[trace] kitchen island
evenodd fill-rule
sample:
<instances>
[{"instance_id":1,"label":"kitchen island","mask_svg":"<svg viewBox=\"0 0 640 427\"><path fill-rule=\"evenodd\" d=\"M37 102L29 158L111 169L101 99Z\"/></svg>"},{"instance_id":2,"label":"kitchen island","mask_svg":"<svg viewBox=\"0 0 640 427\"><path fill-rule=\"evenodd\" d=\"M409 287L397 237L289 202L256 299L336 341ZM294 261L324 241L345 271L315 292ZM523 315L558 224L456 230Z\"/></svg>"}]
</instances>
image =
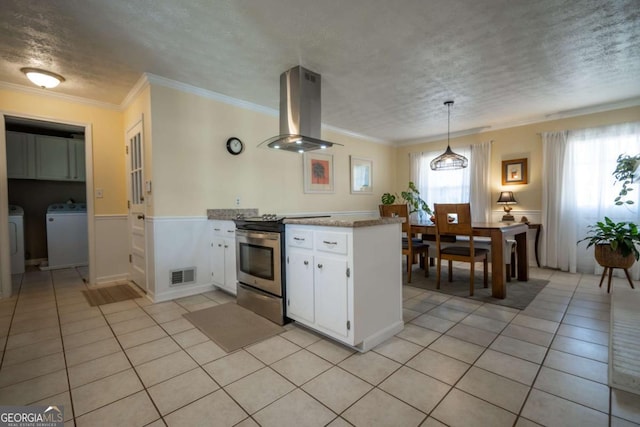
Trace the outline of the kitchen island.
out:
<instances>
[{"instance_id":1,"label":"kitchen island","mask_svg":"<svg viewBox=\"0 0 640 427\"><path fill-rule=\"evenodd\" d=\"M362 352L367 351L403 330L402 302L401 218L349 217L330 217L326 218L285 219L286 253L286 317Z\"/></svg>"}]
</instances>

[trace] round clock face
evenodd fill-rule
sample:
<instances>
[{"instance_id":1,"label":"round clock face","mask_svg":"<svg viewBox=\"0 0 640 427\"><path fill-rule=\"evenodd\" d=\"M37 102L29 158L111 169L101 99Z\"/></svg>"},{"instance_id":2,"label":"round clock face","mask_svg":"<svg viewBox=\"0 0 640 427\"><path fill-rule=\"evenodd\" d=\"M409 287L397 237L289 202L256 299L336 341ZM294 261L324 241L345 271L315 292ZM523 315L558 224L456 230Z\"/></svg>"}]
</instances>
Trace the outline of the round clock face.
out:
<instances>
[{"instance_id":1,"label":"round clock face","mask_svg":"<svg viewBox=\"0 0 640 427\"><path fill-rule=\"evenodd\" d=\"M243 151L244 147L244 145L240 139L233 137L228 139L226 145L228 152L234 155L238 155L239 154Z\"/></svg>"}]
</instances>

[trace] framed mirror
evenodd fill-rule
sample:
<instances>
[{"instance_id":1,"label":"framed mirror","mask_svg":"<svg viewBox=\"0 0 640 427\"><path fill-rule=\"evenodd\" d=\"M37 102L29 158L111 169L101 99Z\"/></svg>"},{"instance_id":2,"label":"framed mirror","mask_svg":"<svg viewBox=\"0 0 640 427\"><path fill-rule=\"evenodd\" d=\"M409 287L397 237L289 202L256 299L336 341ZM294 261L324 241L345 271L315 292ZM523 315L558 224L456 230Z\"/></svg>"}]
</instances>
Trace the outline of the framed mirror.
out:
<instances>
[{"instance_id":1,"label":"framed mirror","mask_svg":"<svg viewBox=\"0 0 640 427\"><path fill-rule=\"evenodd\" d=\"M351 194L373 194L372 165L372 160L350 156L351 180Z\"/></svg>"}]
</instances>

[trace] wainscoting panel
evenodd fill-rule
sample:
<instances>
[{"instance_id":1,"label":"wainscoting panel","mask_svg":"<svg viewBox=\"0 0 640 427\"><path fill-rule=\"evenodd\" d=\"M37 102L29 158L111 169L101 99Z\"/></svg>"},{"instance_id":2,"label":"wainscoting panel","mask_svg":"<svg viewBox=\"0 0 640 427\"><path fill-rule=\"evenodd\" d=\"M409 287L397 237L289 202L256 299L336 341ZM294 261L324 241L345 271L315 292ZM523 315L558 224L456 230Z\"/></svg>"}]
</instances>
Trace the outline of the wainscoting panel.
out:
<instances>
[{"instance_id":1,"label":"wainscoting panel","mask_svg":"<svg viewBox=\"0 0 640 427\"><path fill-rule=\"evenodd\" d=\"M98 284L127 279L129 274L128 251L127 215L95 215L96 280L97 285Z\"/></svg>"}]
</instances>

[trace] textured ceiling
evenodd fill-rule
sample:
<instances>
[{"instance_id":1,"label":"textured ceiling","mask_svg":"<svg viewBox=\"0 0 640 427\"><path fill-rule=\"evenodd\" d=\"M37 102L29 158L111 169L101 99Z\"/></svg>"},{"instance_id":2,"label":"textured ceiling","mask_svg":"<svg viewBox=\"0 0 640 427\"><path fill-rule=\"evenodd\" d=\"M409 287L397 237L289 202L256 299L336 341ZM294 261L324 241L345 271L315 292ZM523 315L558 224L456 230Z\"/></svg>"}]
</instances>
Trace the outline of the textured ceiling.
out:
<instances>
[{"instance_id":1,"label":"textured ceiling","mask_svg":"<svg viewBox=\"0 0 640 427\"><path fill-rule=\"evenodd\" d=\"M640 103L640 0L347 0L55 0L3 0L0 12L0 81L29 86L20 67L39 67L59 73L67 79L54 92L116 104L120 104L142 74L146 72L277 110L280 72L299 64L322 75L322 123L353 132L393 142L419 140L447 133L445 99L456 101L451 113L451 132L529 121L559 112L618 102Z\"/></svg>"}]
</instances>

